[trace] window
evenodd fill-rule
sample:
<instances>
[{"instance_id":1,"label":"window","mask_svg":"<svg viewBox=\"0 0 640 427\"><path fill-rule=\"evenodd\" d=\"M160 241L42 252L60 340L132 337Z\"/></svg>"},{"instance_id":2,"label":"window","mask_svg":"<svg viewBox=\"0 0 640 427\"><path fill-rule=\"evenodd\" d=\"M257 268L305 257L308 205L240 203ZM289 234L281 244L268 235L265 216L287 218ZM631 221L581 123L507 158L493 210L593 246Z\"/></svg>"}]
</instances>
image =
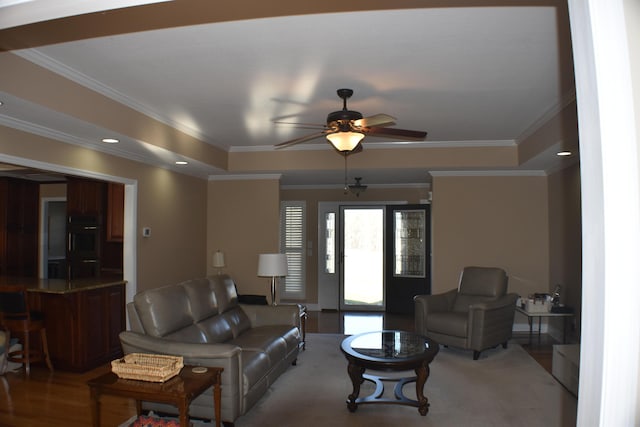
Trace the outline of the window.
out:
<instances>
[{"instance_id":1,"label":"window","mask_svg":"<svg viewBox=\"0 0 640 427\"><path fill-rule=\"evenodd\" d=\"M284 201L281 203L280 222L280 240L281 252L286 254L288 265L288 273L286 277L282 279L281 294L282 298L287 299L305 299L305 279L306 231L305 210L306 206L304 201Z\"/></svg>"}]
</instances>

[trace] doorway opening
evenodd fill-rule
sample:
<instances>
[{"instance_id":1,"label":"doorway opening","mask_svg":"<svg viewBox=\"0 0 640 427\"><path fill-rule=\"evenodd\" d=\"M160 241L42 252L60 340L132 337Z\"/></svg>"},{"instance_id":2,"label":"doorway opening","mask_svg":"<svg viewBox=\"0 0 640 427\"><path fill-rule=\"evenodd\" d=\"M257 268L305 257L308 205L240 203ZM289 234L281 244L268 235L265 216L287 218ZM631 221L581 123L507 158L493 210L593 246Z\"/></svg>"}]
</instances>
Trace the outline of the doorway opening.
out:
<instances>
[{"instance_id":1,"label":"doorway opening","mask_svg":"<svg viewBox=\"0 0 640 427\"><path fill-rule=\"evenodd\" d=\"M39 277L53 279L66 279L66 233L67 215L66 198L62 197L49 197L42 199L41 233L40 252L41 263Z\"/></svg>"},{"instance_id":2,"label":"doorway opening","mask_svg":"<svg viewBox=\"0 0 640 427\"><path fill-rule=\"evenodd\" d=\"M340 211L341 225L340 253L342 258L341 269L341 294L340 309L345 310L383 311L385 306L384 293L384 207L347 207L343 206Z\"/></svg>"}]
</instances>

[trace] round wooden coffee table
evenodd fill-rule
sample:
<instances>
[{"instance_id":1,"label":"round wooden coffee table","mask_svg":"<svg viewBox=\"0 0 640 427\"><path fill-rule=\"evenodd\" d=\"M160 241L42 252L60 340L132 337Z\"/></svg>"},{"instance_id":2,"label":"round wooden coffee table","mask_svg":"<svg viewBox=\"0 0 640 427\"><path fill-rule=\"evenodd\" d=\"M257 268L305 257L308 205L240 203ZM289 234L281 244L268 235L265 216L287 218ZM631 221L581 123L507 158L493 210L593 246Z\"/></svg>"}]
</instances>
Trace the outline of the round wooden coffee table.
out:
<instances>
[{"instance_id":1,"label":"round wooden coffee table","mask_svg":"<svg viewBox=\"0 0 640 427\"><path fill-rule=\"evenodd\" d=\"M353 392L348 396L347 407L352 412L356 411L359 404L379 403L408 405L418 407L419 413L424 416L428 412L429 404L423 392L424 386L429 375L429 365L439 351L439 344L426 337L409 332L393 330L382 330L384 331L369 332L351 336L343 340L340 348L348 361L348 373L353 385ZM400 378L383 377L365 374L366 369L381 371L397 371L414 370L415 376ZM359 397L360 387L364 380L374 383L376 387L375 391L370 395L365 397ZM383 397L384 387L383 381L392 381L396 382L394 390L395 399ZM416 387L416 400L406 397L402 391L404 385L415 381Z\"/></svg>"}]
</instances>

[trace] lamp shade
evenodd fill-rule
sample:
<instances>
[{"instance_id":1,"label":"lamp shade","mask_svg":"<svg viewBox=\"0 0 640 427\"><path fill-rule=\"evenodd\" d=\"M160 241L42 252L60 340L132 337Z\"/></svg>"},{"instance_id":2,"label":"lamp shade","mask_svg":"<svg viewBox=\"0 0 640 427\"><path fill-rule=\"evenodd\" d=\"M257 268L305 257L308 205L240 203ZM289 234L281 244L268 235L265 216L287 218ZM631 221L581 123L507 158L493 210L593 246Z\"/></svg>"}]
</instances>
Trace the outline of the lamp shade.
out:
<instances>
[{"instance_id":1,"label":"lamp shade","mask_svg":"<svg viewBox=\"0 0 640 427\"><path fill-rule=\"evenodd\" d=\"M273 254L259 254L258 271L257 275L261 277L282 277L287 275L288 269L287 258L285 254L277 253Z\"/></svg>"},{"instance_id":2,"label":"lamp shade","mask_svg":"<svg viewBox=\"0 0 640 427\"><path fill-rule=\"evenodd\" d=\"M225 267L225 264L224 253L218 250L218 251L214 252L212 259L212 266L216 268L220 268Z\"/></svg>"},{"instance_id":3,"label":"lamp shade","mask_svg":"<svg viewBox=\"0 0 640 427\"><path fill-rule=\"evenodd\" d=\"M353 150L364 137L364 134L357 132L349 132L339 132L328 134L326 137L330 142L338 151L343 152L348 152Z\"/></svg>"}]
</instances>

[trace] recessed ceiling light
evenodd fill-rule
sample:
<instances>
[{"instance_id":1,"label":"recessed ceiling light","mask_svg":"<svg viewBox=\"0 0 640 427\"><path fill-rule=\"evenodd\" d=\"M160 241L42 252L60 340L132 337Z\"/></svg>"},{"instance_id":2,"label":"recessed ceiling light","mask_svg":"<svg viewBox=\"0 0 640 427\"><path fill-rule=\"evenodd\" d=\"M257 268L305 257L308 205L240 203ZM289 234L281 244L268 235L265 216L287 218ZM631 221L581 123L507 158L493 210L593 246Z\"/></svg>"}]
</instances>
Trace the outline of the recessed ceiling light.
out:
<instances>
[{"instance_id":1,"label":"recessed ceiling light","mask_svg":"<svg viewBox=\"0 0 640 427\"><path fill-rule=\"evenodd\" d=\"M185 161L176 161L175 164L178 165L186 165L189 163Z\"/></svg>"},{"instance_id":2,"label":"recessed ceiling light","mask_svg":"<svg viewBox=\"0 0 640 427\"><path fill-rule=\"evenodd\" d=\"M567 150L564 150L557 153L557 156L568 156L572 155L572 152Z\"/></svg>"},{"instance_id":3,"label":"recessed ceiling light","mask_svg":"<svg viewBox=\"0 0 640 427\"><path fill-rule=\"evenodd\" d=\"M4 105L4 104L0 99L0 106Z\"/></svg>"},{"instance_id":4,"label":"recessed ceiling light","mask_svg":"<svg viewBox=\"0 0 640 427\"><path fill-rule=\"evenodd\" d=\"M103 137L102 142L112 144L118 143L121 142L117 139L113 138L104 138Z\"/></svg>"}]
</instances>

